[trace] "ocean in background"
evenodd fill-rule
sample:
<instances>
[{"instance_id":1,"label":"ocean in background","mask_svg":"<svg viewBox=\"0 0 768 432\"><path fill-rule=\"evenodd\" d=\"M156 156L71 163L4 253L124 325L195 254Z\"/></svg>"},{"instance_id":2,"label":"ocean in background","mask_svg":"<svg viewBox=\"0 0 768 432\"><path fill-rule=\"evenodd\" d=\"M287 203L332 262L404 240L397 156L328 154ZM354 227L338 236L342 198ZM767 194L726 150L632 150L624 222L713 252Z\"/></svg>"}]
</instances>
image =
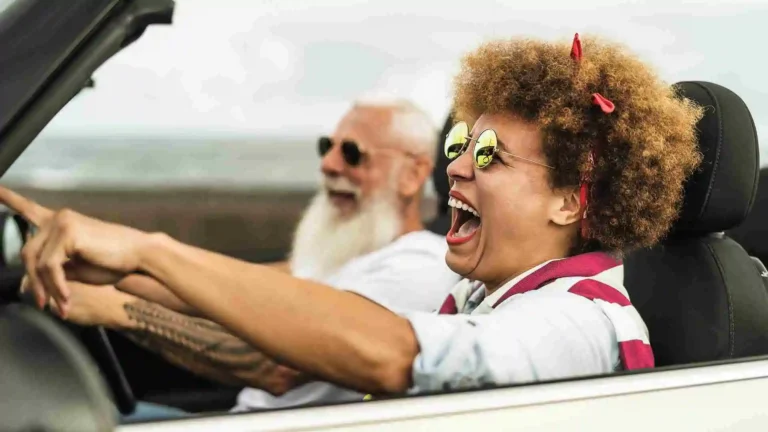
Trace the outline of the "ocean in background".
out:
<instances>
[{"instance_id":1,"label":"ocean in background","mask_svg":"<svg viewBox=\"0 0 768 432\"><path fill-rule=\"evenodd\" d=\"M212 190L312 191L320 182L320 159L316 151L316 138L256 137L197 137L193 136L161 137L116 136L97 138L90 136L76 137L72 136L60 137L41 134L1 178L4 185L53 190L126 189L131 190L192 188ZM761 149L761 166L768 166L768 151ZM431 183L427 186L427 196L433 196L434 192Z\"/></svg>"},{"instance_id":2,"label":"ocean in background","mask_svg":"<svg viewBox=\"0 0 768 432\"><path fill-rule=\"evenodd\" d=\"M137 137L131 136L96 138L92 137L60 137L41 135L25 151L3 177L4 184L47 189L119 189L174 188L311 190L317 187L320 177L315 138L295 139L258 137L254 138L164 137Z\"/></svg>"},{"instance_id":3,"label":"ocean in background","mask_svg":"<svg viewBox=\"0 0 768 432\"><path fill-rule=\"evenodd\" d=\"M315 138L302 139L178 137L129 137L109 138L42 136L33 142L3 177L1 183L51 208L70 208L93 217L134 227L149 232L163 232L182 242L248 261L259 262L283 259L290 246L296 223L316 190L320 179L320 159L316 153ZM432 220L436 209L433 188L427 187L427 198L422 203L425 220Z\"/></svg>"}]
</instances>

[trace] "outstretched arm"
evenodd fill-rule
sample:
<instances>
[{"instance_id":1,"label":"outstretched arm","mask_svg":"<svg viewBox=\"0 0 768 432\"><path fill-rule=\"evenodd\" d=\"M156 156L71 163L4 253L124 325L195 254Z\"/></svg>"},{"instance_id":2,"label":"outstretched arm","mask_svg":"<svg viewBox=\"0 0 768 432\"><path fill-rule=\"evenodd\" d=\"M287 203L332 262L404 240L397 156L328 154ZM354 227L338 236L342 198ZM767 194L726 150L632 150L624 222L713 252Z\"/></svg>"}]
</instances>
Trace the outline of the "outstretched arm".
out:
<instances>
[{"instance_id":1,"label":"outstretched arm","mask_svg":"<svg viewBox=\"0 0 768 432\"><path fill-rule=\"evenodd\" d=\"M109 286L99 287L70 281L69 286L71 290L69 320L81 325L103 325L119 332L139 345L159 354L172 363L198 374L225 384L247 386L263 389L275 395L279 395L310 380L308 376L276 363L244 341L213 322L180 314L154 303L120 292Z\"/></svg>"},{"instance_id":2,"label":"outstretched arm","mask_svg":"<svg viewBox=\"0 0 768 432\"><path fill-rule=\"evenodd\" d=\"M287 274L291 274L290 262L287 260L283 260L285 261L279 261L267 263L263 264L274 269L282 272Z\"/></svg>"},{"instance_id":3,"label":"outstretched arm","mask_svg":"<svg viewBox=\"0 0 768 432\"><path fill-rule=\"evenodd\" d=\"M160 305L170 310L190 316L200 316L199 312L180 299L163 285L153 278L145 275L137 274L132 274L127 276L115 284L116 288L121 291L135 296L146 301Z\"/></svg>"},{"instance_id":4,"label":"outstretched arm","mask_svg":"<svg viewBox=\"0 0 768 432\"><path fill-rule=\"evenodd\" d=\"M400 393L409 388L411 381L411 365L419 350L413 330L407 320L360 296L296 278L264 266L247 263L180 243L166 235L146 235L140 242L144 244L138 248L138 268L159 280L184 301L197 308L208 317L226 327L280 361L327 380L368 393Z\"/></svg>"},{"instance_id":5,"label":"outstretched arm","mask_svg":"<svg viewBox=\"0 0 768 432\"><path fill-rule=\"evenodd\" d=\"M138 344L160 354L169 361L181 367L225 384L240 385L263 389L274 395L280 395L291 389L310 380L308 376L288 367L278 364L241 339L233 335L222 327L212 322L179 314L152 303L142 300L137 300L123 305L127 319L120 331Z\"/></svg>"},{"instance_id":6,"label":"outstretched arm","mask_svg":"<svg viewBox=\"0 0 768 432\"><path fill-rule=\"evenodd\" d=\"M70 294L66 279L86 282L115 283L127 274L139 272L152 276L182 300L213 321L225 327L275 360L316 377L368 393L402 393L410 387L412 363L420 350L413 329L408 320L360 296L294 277L266 266L247 263L180 243L164 235L151 235L134 229L89 218L70 210L52 211L0 187L0 201L20 213L40 229L25 245L23 255L31 286L41 306L50 295L62 309L62 315L66 318Z\"/></svg>"},{"instance_id":7,"label":"outstretched arm","mask_svg":"<svg viewBox=\"0 0 768 432\"><path fill-rule=\"evenodd\" d=\"M130 274L115 284L117 289L153 303L156 303L169 309L190 316L201 316L200 312L182 300L161 283L149 276L138 274ZM265 264L265 265L285 273L290 273L289 263L286 261L282 261Z\"/></svg>"}]
</instances>

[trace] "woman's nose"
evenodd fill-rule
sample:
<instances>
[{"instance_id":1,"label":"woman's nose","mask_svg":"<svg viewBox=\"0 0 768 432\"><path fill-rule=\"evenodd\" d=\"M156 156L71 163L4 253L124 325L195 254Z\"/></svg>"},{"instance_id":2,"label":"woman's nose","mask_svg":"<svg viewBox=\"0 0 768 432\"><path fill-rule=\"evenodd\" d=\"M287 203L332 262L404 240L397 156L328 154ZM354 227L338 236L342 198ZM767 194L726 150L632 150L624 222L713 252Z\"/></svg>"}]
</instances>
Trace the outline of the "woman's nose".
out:
<instances>
[{"instance_id":1,"label":"woman's nose","mask_svg":"<svg viewBox=\"0 0 768 432\"><path fill-rule=\"evenodd\" d=\"M474 176L474 171L472 163L472 158L468 151L464 151L460 156L455 159L448 165L447 170L448 177L451 182L459 180L471 180Z\"/></svg>"}]
</instances>

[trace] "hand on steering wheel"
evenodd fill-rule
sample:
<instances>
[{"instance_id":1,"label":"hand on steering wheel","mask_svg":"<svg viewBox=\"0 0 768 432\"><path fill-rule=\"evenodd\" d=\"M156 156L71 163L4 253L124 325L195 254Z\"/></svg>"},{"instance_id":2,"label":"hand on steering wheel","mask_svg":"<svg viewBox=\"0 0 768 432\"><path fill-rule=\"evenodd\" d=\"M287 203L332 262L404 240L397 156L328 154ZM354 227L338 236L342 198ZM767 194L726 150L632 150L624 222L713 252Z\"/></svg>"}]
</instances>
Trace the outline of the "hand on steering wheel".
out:
<instances>
[{"instance_id":1,"label":"hand on steering wheel","mask_svg":"<svg viewBox=\"0 0 768 432\"><path fill-rule=\"evenodd\" d=\"M37 228L37 233L29 239L23 249L22 254L30 287L35 295L38 307L42 308L53 298L62 317L66 318L69 306L68 302L71 292L67 283L67 279L92 284L114 284L128 273L133 272L139 268L140 249L145 244L146 234L138 230L97 220L67 209L55 211L42 206L8 189L0 187L0 202L19 213Z\"/></svg>"},{"instance_id":2,"label":"hand on steering wheel","mask_svg":"<svg viewBox=\"0 0 768 432\"><path fill-rule=\"evenodd\" d=\"M67 302L68 308L66 321L81 326L98 326L113 327L113 323L117 321L122 308L122 304L136 300L134 296L118 291L113 285L95 285L72 281L68 281L69 297ZM61 316L58 304L51 297L48 304L51 311L55 314ZM22 281L21 288L22 295L30 290L29 278L25 276Z\"/></svg>"}]
</instances>

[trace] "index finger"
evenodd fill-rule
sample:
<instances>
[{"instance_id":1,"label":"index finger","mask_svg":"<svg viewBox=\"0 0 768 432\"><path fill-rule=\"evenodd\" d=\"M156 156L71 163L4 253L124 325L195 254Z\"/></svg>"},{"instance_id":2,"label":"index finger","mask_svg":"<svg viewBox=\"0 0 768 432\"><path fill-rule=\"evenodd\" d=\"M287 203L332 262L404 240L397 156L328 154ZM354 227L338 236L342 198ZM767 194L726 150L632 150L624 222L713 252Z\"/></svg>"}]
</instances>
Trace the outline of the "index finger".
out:
<instances>
[{"instance_id":1,"label":"index finger","mask_svg":"<svg viewBox=\"0 0 768 432\"><path fill-rule=\"evenodd\" d=\"M0 186L0 202L18 213L34 225L39 226L44 220L48 219L53 212L49 209L36 203L33 201L16 193L11 190L4 187Z\"/></svg>"}]
</instances>

